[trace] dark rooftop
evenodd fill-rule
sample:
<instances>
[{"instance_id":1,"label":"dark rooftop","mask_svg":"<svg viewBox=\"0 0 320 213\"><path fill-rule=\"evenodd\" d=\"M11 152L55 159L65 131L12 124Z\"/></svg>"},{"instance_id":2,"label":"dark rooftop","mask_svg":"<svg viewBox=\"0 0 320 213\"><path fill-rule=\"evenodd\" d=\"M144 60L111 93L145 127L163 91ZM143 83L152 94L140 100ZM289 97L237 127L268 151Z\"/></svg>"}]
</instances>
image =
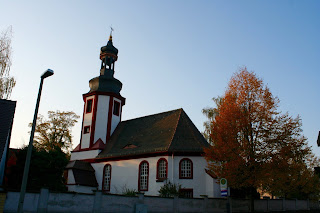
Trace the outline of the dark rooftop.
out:
<instances>
[{"instance_id":1,"label":"dark rooftop","mask_svg":"<svg viewBox=\"0 0 320 213\"><path fill-rule=\"evenodd\" d=\"M94 172L95 171L91 165L91 164L84 161L75 160L77 161L72 161L67 164L66 169L75 169L79 170L88 171Z\"/></svg>"},{"instance_id":2,"label":"dark rooftop","mask_svg":"<svg viewBox=\"0 0 320 213\"><path fill-rule=\"evenodd\" d=\"M16 105L16 101L12 101L8 100L0 99L0 160L1 160L4 150L7 139L10 141L10 138L13 121L15 110Z\"/></svg>"},{"instance_id":3,"label":"dark rooftop","mask_svg":"<svg viewBox=\"0 0 320 213\"><path fill-rule=\"evenodd\" d=\"M203 148L209 146L209 145L202 135L192 122L183 109L179 109L170 111L138 118L121 122L119 124L112 135L110 139L107 143L104 150L96 158L110 158L128 156L132 156L144 154L174 152L203 153Z\"/></svg>"}]
</instances>

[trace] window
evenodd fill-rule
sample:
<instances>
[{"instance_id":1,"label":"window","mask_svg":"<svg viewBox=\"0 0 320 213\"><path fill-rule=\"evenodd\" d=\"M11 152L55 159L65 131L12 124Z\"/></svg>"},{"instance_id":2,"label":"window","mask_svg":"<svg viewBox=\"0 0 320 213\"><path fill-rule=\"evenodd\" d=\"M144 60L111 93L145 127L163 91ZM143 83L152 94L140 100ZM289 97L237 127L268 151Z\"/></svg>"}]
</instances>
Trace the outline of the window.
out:
<instances>
[{"instance_id":1,"label":"window","mask_svg":"<svg viewBox=\"0 0 320 213\"><path fill-rule=\"evenodd\" d=\"M147 161L142 161L139 166L139 178L138 187L139 191L148 191L148 185L149 169L149 165Z\"/></svg>"},{"instance_id":2,"label":"window","mask_svg":"<svg viewBox=\"0 0 320 213\"><path fill-rule=\"evenodd\" d=\"M109 164L105 165L103 175L103 191L110 191L111 177L111 166L112 165Z\"/></svg>"},{"instance_id":3,"label":"window","mask_svg":"<svg viewBox=\"0 0 320 213\"><path fill-rule=\"evenodd\" d=\"M167 178L167 171L168 163L166 159L164 158L162 158L158 160L157 165L157 179L161 181L162 180L168 179Z\"/></svg>"},{"instance_id":4,"label":"window","mask_svg":"<svg viewBox=\"0 0 320 213\"><path fill-rule=\"evenodd\" d=\"M90 126L85 126L83 132L84 130L84 134L86 134L90 132Z\"/></svg>"},{"instance_id":5,"label":"window","mask_svg":"<svg viewBox=\"0 0 320 213\"><path fill-rule=\"evenodd\" d=\"M192 179L193 177L193 164L191 160L187 158L185 158L181 160L179 164L179 178L182 179Z\"/></svg>"},{"instance_id":6,"label":"window","mask_svg":"<svg viewBox=\"0 0 320 213\"><path fill-rule=\"evenodd\" d=\"M180 197L185 198L193 198L193 189L189 189L183 188L184 189L180 189L179 193L180 191Z\"/></svg>"},{"instance_id":7,"label":"window","mask_svg":"<svg viewBox=\"0 0 320 213\"><path fill-rule=\"evenodd\" d=\"M114 101L114 105L113 112L114 115L119 116L120 114L120 103L118 101Z\"/></svg>"},{"instance_id":8,"label":"window","mask_svg":"<svg viewBox=\"0 0 320 213\"><path fill-rule=\"evenodd\" d=\"M93 99L89 99L88 101L87 99L86 112L87 113L91 113L92 111Z\"/></svg>"}]
</instances>

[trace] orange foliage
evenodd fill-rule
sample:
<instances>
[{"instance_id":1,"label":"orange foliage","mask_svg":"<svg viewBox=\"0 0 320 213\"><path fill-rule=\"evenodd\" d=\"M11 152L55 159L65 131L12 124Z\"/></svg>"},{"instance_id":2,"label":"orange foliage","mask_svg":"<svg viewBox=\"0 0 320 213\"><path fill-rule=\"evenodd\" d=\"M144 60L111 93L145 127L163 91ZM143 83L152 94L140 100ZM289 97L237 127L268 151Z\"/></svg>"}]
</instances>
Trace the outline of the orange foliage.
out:
<instances>
[{"instance_id":1,"label":"orange foliage","mask_svg":"<svg viewBox=\"0 0 320 213\"><path fill-rule=\"evenodd\" d=\"M227 89L223 97L215 100L218 108L209 108L202 110L208 117L210 122L206 124L206 131L208 138L212 145L211 147L205 150L205 155L209 169L219 177L227 178L229 186L236 188L262 188L272 193L285 194L287 193L277 189L281 188L285 180L289 179L294 175L302 175L296 169L298 168L310 171L305 163L306 159L312 158L310 149L307 145L306 139L301 134L301 122L299 117L293 118L286 114L282 114L277 111L279 100L272 95L268 87L264 85L262 80L257 77L253 72L249 72L244 68L232 76ZM312 176L310 172L305 174ZM280 184L274 184L275 181ZM210 114L207 112L215 112Z\"/></svg>"}]
</instances>

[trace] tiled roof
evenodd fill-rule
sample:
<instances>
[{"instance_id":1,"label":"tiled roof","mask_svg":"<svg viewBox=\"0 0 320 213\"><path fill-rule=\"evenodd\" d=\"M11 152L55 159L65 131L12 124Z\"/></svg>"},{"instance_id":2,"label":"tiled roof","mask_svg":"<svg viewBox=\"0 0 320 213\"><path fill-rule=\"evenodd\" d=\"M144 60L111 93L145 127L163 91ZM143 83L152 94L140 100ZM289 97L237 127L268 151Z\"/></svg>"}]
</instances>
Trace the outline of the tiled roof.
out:
<instances>
[{"instance_id":1,"label":"tiled roof","mask_svg":"<svg viewBox=\"0 0 320 213\"><path fill-rule=\"evenodd\" d=\"M0 159L1 161L2 156L8 136L10 137L13 120L15 111L16 103L16 101L12 101L8 100L0 99Z\"/></svg>"},{"instance_id":2,"label":"tiled roof","mask_svg":"<svg viewBox=\"0 0 320 213\"><path fill-rule=\"evenodd\" d=\"M77 161L71 161L67 164L66 169L76 169L85 171L89 171L93 172L95 171L91 165L90 163L83 161L75 160Z\"/></svg>"},{"instance_id":3,"label":"tiled roof","mask_svg":"<svg viewBox=\"0 0 320 213\"><path fill-rule=\"evenodd\" d=\"M143 117L120 122L106 145L104 150L96 157L98 158L109 158L127 156L164 152L182 152L203 153L203 147L209 146L207 142L199 131L192 122L183 109L179 109L170 111Z\"/></svg>"}]
</instances>

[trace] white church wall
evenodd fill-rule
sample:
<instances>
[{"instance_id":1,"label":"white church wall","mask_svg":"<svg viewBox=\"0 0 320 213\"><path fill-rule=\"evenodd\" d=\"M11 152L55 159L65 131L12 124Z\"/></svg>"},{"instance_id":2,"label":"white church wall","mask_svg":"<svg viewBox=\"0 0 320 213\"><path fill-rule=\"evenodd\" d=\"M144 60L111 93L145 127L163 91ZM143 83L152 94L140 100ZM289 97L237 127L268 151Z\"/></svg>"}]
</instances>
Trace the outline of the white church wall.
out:
<instances>
[{"instance_id":1,"label":"white church wall","mask_svg":"<svg viewBox=\"0 0 320 213\"><path fill-rule=\"evenodd\" d=\"M206 175L205 169L207 165L207 164L204 158L200 156L174 156L172 159L172 156L169 162L168 161L169 165L174 165L174 178L173 176L174 183L178 183L181 184L182 188L191 189L193 189L193 196L196 197L200 197L200 195L207 195L205 194L209 193L208 196L210 196L209 194L212 194L213 189L206 189L206 182L205 178L207 174ZM182 158L187 158L191 160L193 164L193 178L191 179L179 179L179 166L180 160L184 159Z\"/></svg>"},{"instance_id":2,"label":"white church wall","mask_svg":"<svg viewBox=\"0 0 320 213\"><path fill-rule=\"evenodd\" d=\"M67 184L75 184L75 179L73 174L72 169L68 169L68 175Z\"/></svg>"},{"instance_id":3,"label":"white church wall","mask_svg":"<svg viewBox=\"0 0 320 213\"><path fill-rule=\"evenodd\" d=\"M102 190L103 173L103 169L106 164L110 164L111 166L111 178L110 193L121 194L122 194L125 189L136 190L137 192L138 188L138 173L137 168L139 171L139 165L141 161L141 159L134 159L130 160L112 161L100 163L95 163L91 164L95 170L95 173L97 181L99 186L97 189Z\"/></svg>"},{"instance_id":4,"label":"white church wall","mask_svg":"<svg viewBox=\"0 0 320 213\"><path fill-rule=\"evenodd\" d=\"M205 194L209 196L207 197L214 197L214 183L215 179L213 179L210 175L206 174L205 176L206 186L206 190L205 188L206 193Z\"/></svg>"},{"instance_id":5,"label":"white church wall","mask_svg":"<svg viewBox=\"0 0 320 213\"><path fill-rule=\"evenodd\" d=\"M112 134L119 123L121 119L121 113L122 107L120 103L120 108L119 109L120 113L119 116L112 114L111 129L110 135L111 134L112 136ZM116 98L114 98L114 101L118 101L117 102L121 103L121 100ZM114 108L114 103L113 106Z\"/></svg>"},{"instance_id":6,"label":"white church wall","mask_svg":"<svg viewBox=\"0 0 320 213\"><path fill-rule=\"evenodd\" d=\"M87 150L89 151L73 152L72 151L70 159L71 161L76 160L91 159L96 157L101 151L102 150Z\"/></svg>"},{"instance_id":7,"label":"white church wall","mask_svg":"<svg viewBox=\"0 0 320 213\"><path fill-rule=\"evenodd\" d=\"M182 188L193 189L193 197L199 197L206 194L210 197L213 197L213 188L211 183L211 186L206 186L206 175L205 170L206 166L206 162L204 158L199 156L194 156L188 157L193 163L193 179L179 179L179 163L181 159L186 157L174 156L172 160L172 156L157 156L159 157L154 157L135 159L117 161L113 161L98 163L93 163L92 165L96 172L95 173L97 181L99 185L99 190L102 190L103 169L106 164L110 164L112 168L111 169L111 180L110 193L122 194L124 189L133 189L138 191L138 180L139 166L142 161L146 160L149 164L149 180L148 191L144 191L145 195L151 195L158 196L160 188L166 182L158 182L156 177L157 173L157 163L160 158L165 158L168 162L168 179L173 183L178 183L182 185Z\"/></svg>"},{"instance_id":8,"label":"white church wall","mask_svg":"<svg viewBox=\"0 0 320 213\"><path fill-rule=\"evenodd\" d=\"M206 194L210 197L212 197L217 198L222 197L221 194L220 185L221 184L217 183L217 179L212 178L210 175L206 174L205 176L206 184Z\"/></svg>"},{"instance_id":9,"label":"white church wall","mask_svg":"<svg viewBox=\"0 0 320 213\"><path fill-rule=\"evenodd\" d=\"M87 148L89 148L90 142L90 137L92 129L92 118L95 101L94 98L96 96L89 96L85 99L87 100L91 99L93 100L92 105L92 109L90 113L86 113L86 107L88 106L85 106L84 110L82 131L85 126L90 126L90 132L86 134L84 134L83 130L82 132L81 147L82 149Z\"/></svg>"},{"instance_id":10,"label":"white church wall","mask_svg":"<svg viewBox=\"0 0 320 213\"><path fill-rule=\"evenodd\" d=\"M96 122L95 127L94 144L100 137L105 144L106 142L107 128L108 118L109 104L110 96L100 95L98 97L97 111Z\"/></svg>"}]
</instances>

